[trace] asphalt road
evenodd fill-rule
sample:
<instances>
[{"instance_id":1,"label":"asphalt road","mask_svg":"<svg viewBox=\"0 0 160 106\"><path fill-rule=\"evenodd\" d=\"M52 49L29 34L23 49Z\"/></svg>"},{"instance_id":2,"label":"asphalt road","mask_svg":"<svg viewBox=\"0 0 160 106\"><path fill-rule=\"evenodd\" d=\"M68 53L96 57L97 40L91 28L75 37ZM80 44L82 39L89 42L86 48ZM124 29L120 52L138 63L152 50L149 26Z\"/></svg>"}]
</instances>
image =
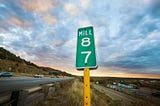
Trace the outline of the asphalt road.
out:
<instances>
[{"instance_id":1,"label":"asphalt road","mask_svg":"<svg viewBox=\"0 0 160 106\"><path fill-rule=\"evenodd\" d=\"M64 81L73 79L73 77L63 78L29 78L25 77L27 78L21 78L18 77L14 78L0 78L0 93L2 93L6 91L20 90L21 89L29 87L36 86L44 84L56 82L60 81Z\"/></svg>"},{"instance_id":2,"label":"asphalt road","mask_svg":"<svg viewBox=\"0 0 160 106\"><path fill-rule=\"evenodd\" d=\"M137 103L137 104L141 103L141 106L146 106L144 105L151 106L156 106L150 103L148 103L145 101L131 96L123 93L121 92L116 91L102 86L101 85L93 84L92 82L92 86L97 90L101 92L106 94L108 96L113 100L121 100L124 105L127 106L132 104L133 103Z\"/></svg>"}]
</instances>

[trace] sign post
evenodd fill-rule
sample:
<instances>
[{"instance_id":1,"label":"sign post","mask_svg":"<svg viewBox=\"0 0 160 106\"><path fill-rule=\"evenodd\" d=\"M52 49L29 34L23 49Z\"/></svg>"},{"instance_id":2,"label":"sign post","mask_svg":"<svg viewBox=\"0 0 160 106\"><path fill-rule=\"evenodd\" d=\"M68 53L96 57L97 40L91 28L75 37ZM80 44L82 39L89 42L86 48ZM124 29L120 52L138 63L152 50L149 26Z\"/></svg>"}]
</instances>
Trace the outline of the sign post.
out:
<instances>
[{"instance_id":1,"label":"sign post","mask_svg":"<svg viewBox=\"0 0 160 106\"><path fill-rule=\"evenodd\" d=\"M91 26L88 27L80 28L79 27L78 32L77 45L76 62L76 68L79 69L84 69L84 106L90 106L90 69L97 68L96 59L95 49L94 38L93 27Z\"/></svg>"},{"instance_id":2,"label":"sign post","mask_svg":"<svg viewBox=\"0 0 160 106\"><path fill-rule=\"evenodd\" d=\"M91 102L90 97L90 72L89 68L85 68L84 71L84 106L90 106L90 100Z\"/></svg>"}]
</instances>

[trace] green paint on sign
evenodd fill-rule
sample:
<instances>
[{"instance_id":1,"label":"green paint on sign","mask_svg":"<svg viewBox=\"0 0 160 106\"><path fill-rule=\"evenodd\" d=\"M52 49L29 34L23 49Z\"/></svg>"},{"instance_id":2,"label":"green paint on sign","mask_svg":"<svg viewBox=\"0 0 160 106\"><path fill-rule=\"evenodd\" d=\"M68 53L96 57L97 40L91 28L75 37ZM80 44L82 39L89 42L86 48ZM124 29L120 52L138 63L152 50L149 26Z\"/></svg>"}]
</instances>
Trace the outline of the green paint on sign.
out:
<instances>
[{"instance_id":1,"label":"green paint on sign","mask_svg":"<svg viewBox=\"0 0 160 106\"><path fill-rule=\"evenodd\" d=\"M78 30L77 45L76 61L76 67L77 69L90 68L95 68L97 67L96 60L95 49L94 38L93 27L91 26L89 27L79 28Z\"/></svg>"}]
</instances>

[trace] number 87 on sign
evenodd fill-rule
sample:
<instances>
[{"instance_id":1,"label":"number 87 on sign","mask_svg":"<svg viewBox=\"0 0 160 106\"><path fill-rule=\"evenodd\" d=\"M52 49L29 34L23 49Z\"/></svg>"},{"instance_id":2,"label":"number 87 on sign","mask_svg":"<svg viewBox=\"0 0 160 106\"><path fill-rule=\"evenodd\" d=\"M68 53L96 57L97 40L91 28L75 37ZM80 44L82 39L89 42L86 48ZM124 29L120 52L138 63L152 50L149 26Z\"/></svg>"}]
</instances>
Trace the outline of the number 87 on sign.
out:
<instances>
[{"instance_id":1,"label":"number 87 on sign","mask_svg":"<svg viewBox=\"0 0 160 106\"><path fill-rule=\"evenodd\" d=\"M93 27L91 26L88 27L80 28L78 30L77 36L78 34L77 41L77 46L76 61L76 67L77 69L92 68L97 68L96 59L95 49L94 36Z\"/></svg>"}]
</instances>

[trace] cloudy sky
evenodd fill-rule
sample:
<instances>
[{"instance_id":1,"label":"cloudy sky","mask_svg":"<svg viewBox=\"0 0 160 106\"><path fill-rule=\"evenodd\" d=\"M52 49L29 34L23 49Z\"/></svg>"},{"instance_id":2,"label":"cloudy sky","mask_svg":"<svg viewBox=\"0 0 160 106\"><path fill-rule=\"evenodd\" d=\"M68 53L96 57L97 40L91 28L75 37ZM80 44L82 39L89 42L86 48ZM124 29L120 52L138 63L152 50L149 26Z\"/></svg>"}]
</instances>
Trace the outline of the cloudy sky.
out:
<instances>
[{"instance_id":1,"label":"cloudy sky","mask_svg":"<svg viewBox=\"0 0 160 106\"><path fill-rule=\"evenodd\" d=\"M79 75L83 75L83 73L76 70L75 68L76 46L77 34L77 30L79 27L90 26L94 27L96 49L98 69L90 71L92 76L99 76L142 77L153 77L160 78L160 0L99 0L0 0L0 46L6 49L27 60L35 63L42 66L48 66L66 71L73 74Z\"/></svg>"}]
</instances>

